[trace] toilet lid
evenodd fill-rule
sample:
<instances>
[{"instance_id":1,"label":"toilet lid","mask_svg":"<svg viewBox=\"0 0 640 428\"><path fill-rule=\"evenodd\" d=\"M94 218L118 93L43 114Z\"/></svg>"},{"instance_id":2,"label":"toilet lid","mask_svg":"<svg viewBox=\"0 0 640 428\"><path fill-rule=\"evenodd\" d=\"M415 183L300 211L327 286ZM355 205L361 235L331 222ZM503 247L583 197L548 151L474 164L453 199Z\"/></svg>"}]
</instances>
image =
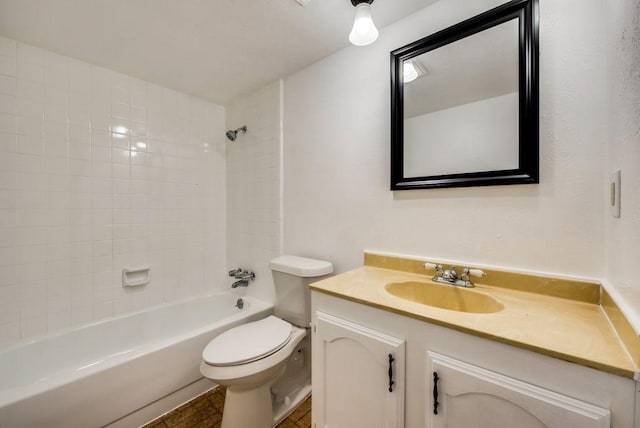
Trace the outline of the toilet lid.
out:
<instances>
[{"instance_id":1,"label":"toilet lid","mask_svg":"<svg viewBox=\"0 0 640 428\"><path fill-rule=\"evenodd\" d=\"M203 352L203 359L208 365L225 366L243 364L263 358L275 352L284 346L289 340L292 327L289 323L272 315L264 319L238 326L226 331L215 338L208 344Z\"/></svg>"}]
</instances>

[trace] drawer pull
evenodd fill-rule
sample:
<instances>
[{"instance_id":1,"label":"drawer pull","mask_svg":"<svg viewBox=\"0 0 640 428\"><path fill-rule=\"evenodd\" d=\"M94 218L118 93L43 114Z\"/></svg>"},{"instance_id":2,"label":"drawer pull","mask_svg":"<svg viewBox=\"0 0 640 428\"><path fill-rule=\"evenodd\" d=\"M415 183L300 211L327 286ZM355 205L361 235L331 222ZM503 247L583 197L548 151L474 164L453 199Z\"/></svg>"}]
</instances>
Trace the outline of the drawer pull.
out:
<instances>
[{"instance_id":1,"label":"drawer pull","mask_svg":"<svg viewBox=\"0 0 640 428\"><path fill-rule=\"evenodd\" d=\"M438 414L438 404L439 406L438 399L438 382L439 378L437 373L435 370L433 373L433 378L434 384L433 393L434 401L433 414L436 415Z\"/></svg>"},{"instance_id":2,"label":"drawer pull","mask_svg":"<svg viewBox=\"0 0 640 428\"><path fill-rule=\"evenodd\" d=\"M392 355L393 354L388 354L388 361L389 365L388 372L389 382L389 386L388 390L389 392L393 392L393 386L395 382L393 380L393 366L392 364L395 360Z\"/></svg>"}]
</instances>

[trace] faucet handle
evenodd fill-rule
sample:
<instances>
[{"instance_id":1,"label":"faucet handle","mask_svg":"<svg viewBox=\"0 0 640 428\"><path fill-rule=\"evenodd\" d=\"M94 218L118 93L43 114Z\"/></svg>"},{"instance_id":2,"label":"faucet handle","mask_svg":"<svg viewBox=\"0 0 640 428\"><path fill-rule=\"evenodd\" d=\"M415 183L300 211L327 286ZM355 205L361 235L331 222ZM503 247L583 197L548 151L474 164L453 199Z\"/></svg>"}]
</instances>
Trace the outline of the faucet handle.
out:
<instances>
[{"instance_id":1,"label":"faucet handle","mask_svg":"<svg viewBox=\"0 0 640 428\"><path fill-rule=\"evenodd\" d=\"M234 277L243 271L243 269L242 268L238 268L233 270L232 270L228 272L228 276L233 277Z\"/></svg>"},{"instance_id":2,"label":"faucet handle","mask_svg":"<svg viewBox=\"0 0 640 428\"><path fill-rule=\"evenodd\" d=\"M442 277L444 272L443 269L442 265L428 262L424 264L425 269L435 269L435 277Z\"/></svg>"},{"instance_id":3,"label":"faucet handle","mask_svg":"<svg viewBox=\"0 0 640 428\"><path fill-rule=\"evenodd\" d=\"M460 278L461 280L466 282L467 284L472 286L473 284L470 279L471 276L481 278L487 274L483 271L479 269L473 269L467 268L465 267Z\"/></svg>"},{"instance_id":4,"label":"faucet handle","mask_svg":"<svg viewBox=\"0 0 640 428\"><path fill-rule=\"evenodd\" d=\"M475 277L481 278L487 275L483 270L479 269L466 269L468 270L468 274Z\"/></svg>"}]
</instances>

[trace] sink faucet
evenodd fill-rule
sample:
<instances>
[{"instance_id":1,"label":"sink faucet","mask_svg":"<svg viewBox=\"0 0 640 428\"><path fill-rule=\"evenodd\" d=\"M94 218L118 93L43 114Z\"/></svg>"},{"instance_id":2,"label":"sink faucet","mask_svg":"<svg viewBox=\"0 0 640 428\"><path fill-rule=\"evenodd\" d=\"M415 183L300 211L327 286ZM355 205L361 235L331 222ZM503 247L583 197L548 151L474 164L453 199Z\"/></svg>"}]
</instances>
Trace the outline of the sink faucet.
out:
<instances>
[{"instance_id":1,"label":"sink faucet","mask_svg":"<svg viewBox=\"0 0 640 428\"><path fill-rule=\"evenodd\" d=\"M431 280L435 282L470 288L474 287L474 285L470 278L471 276L480 277L480 278L486 275L484 271L477 269L463 268L462 274L459 276L456 270L456 266L452 266L446 270L444 270L441 264L425 263L424 266L427 269L435 269L435 274Z\"/></svg>"},{"instance_id":2,"label":"sink faucet","mask_svg":"<svg viewBox=\"0 0 640 428\"><path fill-rule=\"evenodd\" d=\"M235 288L240 287L246 287L249 285L249 281L255 280L255 272L246 270L240 268L229 271L229 275L239 280L233 283L231 287L235 289Z\"/></svg>"},{"instance_id":3,"label":"sink faucet","mask_svg":"<svg viewBox=\"0 0 640 428\"><path fill-rule=\"evenodd\" d=\"M456 266L451 266L450 269L444 271L442 276L441 278L445 281L449 283L455 283L458 279L458 275L456 271Z\"/></svg>"}]
</instances>

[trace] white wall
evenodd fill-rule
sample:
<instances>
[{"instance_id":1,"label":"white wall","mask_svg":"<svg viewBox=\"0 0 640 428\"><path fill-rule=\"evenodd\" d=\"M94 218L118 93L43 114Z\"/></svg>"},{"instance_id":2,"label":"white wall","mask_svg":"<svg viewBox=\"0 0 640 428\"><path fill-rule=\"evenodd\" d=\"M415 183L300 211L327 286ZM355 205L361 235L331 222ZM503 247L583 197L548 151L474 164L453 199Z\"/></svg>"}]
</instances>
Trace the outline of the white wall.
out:
<instances>
[{"instance_id":1,"label":"white wall","mask_svg":"<svg viewBox=\"0 0 640 428\"><path fill-rule=\"evenodd\" d=\"M0 37L0 345L69 326L218 288L224 279L225 221L224 108L156 85ZM153 281L142 289L126 290L121 287L121 268L150 263Z\"/></svg>"},{"instance_id":2,"label":"white wall","mask_svg":"<svg viewBox=\"0 0 640 428\"><path fill-rule=\"evenodd\" d=\"M607 84L608 98L608 117L610 124L604 173L606 186L604 191L608 199L609 174L620 168L622 177L621 196L621 217L617 219L612 218L607 208L605 212L606 226L606 278L630 300L640 314L640 278L637 265L640 258L640 67L640 0L621 0L608 3L605 14L607 41L606 58L608 65Z\"/></svg>"},{"instance_id":3,"label":"white wall","mask_svg":"<svg viewBox=\"0 0 640 428\"><path fill-rule=\"evenodd\" d=\"M604 257L602 172L603 142L605 129L603 76L602 3L576 0L541 2L540 123L541 184L531 185L389 192L389 120L390 114L389 51L497 5L503 1L466 1L442 0L382 30L377 42L365 48L349 47L287 78L284 87L284 251L335 261L338 272L361 265L363 249L373 249L584 276L600 276Z\"/></svg>"},{"instance_id":4,"label":"white wall","mask_svg":"<svg viewBox=\"0 0 640 428\"><path fill-rule=\"evenodd\" d=\"M281 168L282 139L281 98L282 86L281 82L276 82L254 93L237 100L227 107L227 127L232 130L244 125L248 127L247 134L240 134L235 142L227 142L227 266L229 270L240 267L244 269L253 270L256 274L256 280L250 283L249 288L239 288L235 291L241 295L245 293L269 302L275 302L274 290L271 272L268 265L269 260L280 255L282 251L282 187ZM226 287L230 286L235 279L228 277L225 281Z\"/></svg>"},{"instance_id":5,"label":"white wall","mask_svg":"<svg viewBox=\"0 0 640 428\"><path fill-rule=\"evenodd\" d=\"M404 119L404 176L409 177L511 169L518 168L518 92L481 100Z\"/></svg>"}]
</instances>

